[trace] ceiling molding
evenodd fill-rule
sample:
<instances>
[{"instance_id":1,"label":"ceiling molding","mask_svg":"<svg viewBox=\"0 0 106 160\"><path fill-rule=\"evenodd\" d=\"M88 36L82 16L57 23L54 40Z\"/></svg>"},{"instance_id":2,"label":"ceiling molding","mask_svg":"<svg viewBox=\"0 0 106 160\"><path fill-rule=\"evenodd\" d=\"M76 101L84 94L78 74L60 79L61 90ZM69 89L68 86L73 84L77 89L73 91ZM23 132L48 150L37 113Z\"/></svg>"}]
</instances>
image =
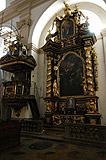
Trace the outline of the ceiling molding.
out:
<instances>
[{"instance_id":1,"label":"ceiling molding","mask_svg":"<svg viewBox=\"0 0 106 160\"><path fill-rule=\"evenodd\" d=\"M22 0L24 1L20 0L16 0L12 2L9 7L8 7L2 11L0 13L0 23L2 23L2 13L3 15L3 23L4 23L15 17L20 16L20 14L21 12L29 7L30 9L34 9L33 8L38 6L50 0L35 0L37 1L33 0Z\"/></svg>"}]
</instances>

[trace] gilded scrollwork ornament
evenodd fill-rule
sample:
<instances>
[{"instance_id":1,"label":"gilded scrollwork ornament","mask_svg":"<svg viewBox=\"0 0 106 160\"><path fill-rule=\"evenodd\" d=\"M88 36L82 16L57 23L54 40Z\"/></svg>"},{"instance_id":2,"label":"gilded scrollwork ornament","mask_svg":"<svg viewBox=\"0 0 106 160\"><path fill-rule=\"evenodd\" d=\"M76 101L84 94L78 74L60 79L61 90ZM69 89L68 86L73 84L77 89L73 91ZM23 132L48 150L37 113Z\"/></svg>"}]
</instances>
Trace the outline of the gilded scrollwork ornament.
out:
<instances>
[{"instance_id":1,"label":"gilded scrollwork ornament","mask_svg":"<svg viewBox=\"0 0 106 160\"><path fill-rule=\"evenodd\" d=\"M73 45L76 45L75 36L73 39Z\"/></svg>"},{"instance_id":2,"label":"gilded scrollwork ornament","mask_svg":"<svg viewBox=\"0 0 106 160\"><path fill-rule=\"evenodd\" d=\"M55 36L54 38L54 42L58 42L58 36Z\"/></svg>"},{"instance_id":3,"label":"gilded scrollwork ornament","mask_svg":"<svg viewBox=\"0 0 106 160\"><path fill-rule=\"evenodd\" d=\"M86 104L87 109L87 113L97 113L96 104L96 100L95 99L91 99L87 101Z\"/></svg>"},{"instance_id":4,"label":"gilded scrollwork ornament","mask_svg":"<svg viewBox=\"0 0 106 160\"><path fill-rule=\"evenodd\" d=\"M76 117L71 117L73 121L74 124L78 122L79 121L82 123L84 123L85 118L83 117L78 117L74 116Z\"/></svg>"},{"instance_id":5,"label":"gilded scrollwork ornament","mask_svg":"<svg viewBox=\"0 0 106 160\"><path fill-rule=\"evenodd\" d=\"M57 74L58 66L54 66L54 75L57 76Z\"/></svg>"},{"instance_id":6,"label":"gilded scrollwork ornament","mask_svg":"<svg viewBox=\"0 0 106 160\"><path fill-rule=\"evenodd\" d=\"M55 113L57 110L57 106L58 102L56 101L54 105L55 107Z\"/></svg>"},{"instance_id":7,"label":"gilded scrollwork ornament","mask_svg":"<svg viewBox=\"0 0 106 160\"><path fill-rule=\"evenodd\" d=\"M64 47L64 42L62 40L61 45L63 49Z\"/></svg>"},{"instance_id":8,"label":"gilded scrollwork ornament","mask_svg":"<svg viewBox=\"0 0 106 160\"><path fill-rule=\"evenodd\" d=\"M64 11L65 16L66 15L70 15L71 8L65 1L63 2L65 6Z\"/></svg>"},{"instance_id":9,"label":"gilded scrollwork ornament","mask_svg":"<svg viewBox=\"0 0 106 160\"><path fill-rule=\"evenodd\" d=\"M46 38L46 41L49 41L51 39L52 35L50 30L47 32L49 32Z\"/></svg>"},{"instance_id":10,"label":"gilded scrollwork ornament","mask_svg":"<svg viewBox=\"0 0 106 160\"><path fill-rule=\"evenodd\" d=\"M57 125L61 125L63 122L62 123L62 118L59 116L54 115L52 116L53 122L53 124L59 126Z\"/></svg>"},{"instance_id":11,"label":"gilded scrollwork ornament","mask_svg":"<svg viewBox=\"0 0 106 160\"><path fill-rule=\"evenodd\" d=\"M46 112L47 112L51 113L52 109L52 102L50 101L46 101Z\"/></svg>"}]
</instances>

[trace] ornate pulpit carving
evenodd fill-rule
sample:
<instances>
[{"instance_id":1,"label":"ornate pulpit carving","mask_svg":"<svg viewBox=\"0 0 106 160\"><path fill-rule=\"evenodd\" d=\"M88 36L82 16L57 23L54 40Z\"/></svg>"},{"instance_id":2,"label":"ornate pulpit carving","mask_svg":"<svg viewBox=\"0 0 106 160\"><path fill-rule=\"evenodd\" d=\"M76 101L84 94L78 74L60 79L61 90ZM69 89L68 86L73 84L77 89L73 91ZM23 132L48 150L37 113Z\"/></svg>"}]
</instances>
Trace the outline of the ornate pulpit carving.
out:
<instances>
[{"instance_id":1,"label":"ornate pulpit carving","mask_svg":"<svg viewBox=\"0 0 106 160\"><path fill-rule=\"evenodd\" d=\"M16 113L17 117L20 116L20 111L22 107L27 106L27 103L29 103L32 112L33 118L35 118L39 116L39 112L38 110L36 101L34 96L30 95L31 79L31 72L36 66L36 62L32 55L28 56L27 54L27 50L21 41L22 36L18 34L17 39L17 40L12 42L12 43L9 47L9 52L4 56L0 59L0 68L13 74L11 77L11 81L5 82L3 82L3 99L2 97L3 109L5 112L6 108L13 108Z\"/></svg>"},{"instance_id":2,"label":"ornate pulpit carving","mask_svg":"<svg viewBox=\"0 0 106 160\"><path fill-rule=\"evenodd\" d=\"M47 87L46 96L45 100L47 105L47 110L45 114L47 124L52 124L56 125L61 124L67 119L70 121L77 123L77 121L83 123L90 123L89 115L95 119L95 123L98 123L97 118L100 119L100 115L98 112L98 97L96 96L96 92L98 89L98 71L97 66L98 68L96 49L92 46L95 44L96 40L95 34L90 32L88 28L89 24L88 23L88 17L85 17L81 11L80 12L78 8L75 4L74 10L70 8L70 6L64 2L65 7L64 10L64 15L60 17L57 13L53 22L53 26L56 25L56 32L52 34L49 29L49 33L46 38L46 44L42 48L47 56L48 63L47 68ZM75 99L75 108L71 111L67 106L67 97L71 97ZM85 19L84 23L81 22L81 18Z\"/></svg>"}]
</instances>

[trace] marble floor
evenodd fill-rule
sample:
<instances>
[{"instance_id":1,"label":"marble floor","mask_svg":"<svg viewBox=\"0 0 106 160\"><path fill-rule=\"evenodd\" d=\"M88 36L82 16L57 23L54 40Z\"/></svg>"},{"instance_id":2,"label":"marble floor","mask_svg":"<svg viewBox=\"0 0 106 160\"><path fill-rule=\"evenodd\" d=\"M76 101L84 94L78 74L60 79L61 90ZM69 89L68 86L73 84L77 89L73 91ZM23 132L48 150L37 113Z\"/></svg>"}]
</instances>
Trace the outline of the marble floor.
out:
<instances>
[{"instance_id":1,"label":"marble floor","mask_svg":"<svg viewBox=\"0 0 106 160\"><path fill-rule=\"evenodd\" d=\"M65 141L61 138L63 137L62 133L49 132L45 132L41 135L37 135L30 133L22 133L21 136L21 142L20 144L5 150L0 153L0 160L106 160L106 152L105 148L92 146L85 144L75 144L68 141Z\"/></svg>"}]
</instances>

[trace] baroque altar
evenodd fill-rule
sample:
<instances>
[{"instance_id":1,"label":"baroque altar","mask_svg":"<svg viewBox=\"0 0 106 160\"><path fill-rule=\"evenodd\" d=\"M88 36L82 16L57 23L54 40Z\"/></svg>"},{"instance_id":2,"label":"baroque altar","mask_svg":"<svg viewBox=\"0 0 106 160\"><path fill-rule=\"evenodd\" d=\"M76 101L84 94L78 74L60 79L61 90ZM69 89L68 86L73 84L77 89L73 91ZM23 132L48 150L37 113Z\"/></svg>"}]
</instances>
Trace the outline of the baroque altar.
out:
<instances>
[{"instance_id":1,"label":"baroque altar","mask_svg":"<svg viewBox=\"0 0 106 160\"><path fill-rule=\"evenodd\" d=\"M83 13L78 9L77 5L75 5L73 10L68 4L64 3L65 7L63 16L56 14L53 22L52 27L56 26L56 30L53 34L49 29L49 33L46 38L46 44L42 48L47 57L47 80L46 95L45 100L46 104L45 123L49 125L60 125L67 121L74 123L81 123L100 124L100 120L101 114L98 113L98 97L96 96L96 92L98 89L98 69L97 54L95 49L93 45L97 42L96 38L94 33L90 33L89 28L88 17L85 17Z\"/></svg>"}]
</instances>

